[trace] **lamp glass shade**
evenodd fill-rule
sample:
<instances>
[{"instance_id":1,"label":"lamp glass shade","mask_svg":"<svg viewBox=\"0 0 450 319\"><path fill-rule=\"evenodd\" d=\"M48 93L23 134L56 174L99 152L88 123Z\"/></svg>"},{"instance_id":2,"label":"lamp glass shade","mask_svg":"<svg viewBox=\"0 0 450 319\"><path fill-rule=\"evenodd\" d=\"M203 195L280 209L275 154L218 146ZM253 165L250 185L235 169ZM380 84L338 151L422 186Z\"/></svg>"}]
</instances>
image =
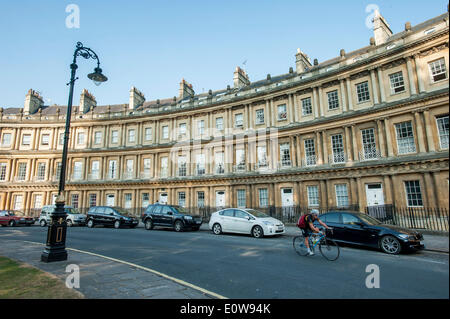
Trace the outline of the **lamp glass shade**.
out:
<instances>
[{"instance_id":1,"label":"lamp glass shade","mask_svg":"<svg viewBox=\"0 0 450 319\"><path fill-rule=\"evenodd\" d=\"M106 76L102 74L102 69L97 67L95 69L93 73L88 74L88 78L92 80L97 86L101 84L102 82L106 82L108 80Z\"/></svg>"}]
</instances>

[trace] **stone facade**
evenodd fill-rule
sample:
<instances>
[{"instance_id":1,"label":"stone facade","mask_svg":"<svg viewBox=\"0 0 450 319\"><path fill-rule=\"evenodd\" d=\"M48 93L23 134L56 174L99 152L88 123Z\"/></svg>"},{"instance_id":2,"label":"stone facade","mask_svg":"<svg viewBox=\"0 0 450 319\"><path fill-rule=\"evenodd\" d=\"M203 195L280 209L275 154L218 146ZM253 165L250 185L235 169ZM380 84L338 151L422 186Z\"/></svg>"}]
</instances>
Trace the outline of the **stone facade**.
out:
<instances>
[{"instance_id":1,"label":"stone facade","mask_svg":"<svg viewBox=\"0 0 450 319\"><path fill-rule=\"evenodd\" d=\"M379 36L377 28L370 45L352 52L341 51L339 57L312 66L307 55L300 51L296 53L296 71L251 83L247 74L239 68L235 73L233 87L203 94L196 94L189 83L183 80L180 85L178 98L146 101L142 93L133 88L130 92L130 105L84 106L80 103L79 112L73 115L70 134L66 188L68 203L82 208L94 205L115 205L127 208L141 207L160 199L189 207L208 206L238 206L257 207L296 205L321 208L355 206L361 210L375 204L394 204L401 207L416 206L448 208L448 139L449 67L448 48L449 17L446 13L399 33ZM60 161L65 120L65 106L41 106L29 108L28 94L24 109L0 109L0 209L16 208L28 211L52 202L58 188L58 165ZM378 28L388 25L384 19L373 25Z\"/></svg>"}]
</instances>

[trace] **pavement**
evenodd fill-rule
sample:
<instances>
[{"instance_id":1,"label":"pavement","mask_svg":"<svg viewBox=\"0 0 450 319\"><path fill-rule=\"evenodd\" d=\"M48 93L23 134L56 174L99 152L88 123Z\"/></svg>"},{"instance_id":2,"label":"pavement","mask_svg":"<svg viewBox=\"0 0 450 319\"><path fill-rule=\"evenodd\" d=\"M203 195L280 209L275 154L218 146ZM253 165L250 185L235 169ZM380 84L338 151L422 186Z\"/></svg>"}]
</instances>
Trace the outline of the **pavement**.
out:
<instances>
[{"instance_id":1,"label":"pavement","mask_svg":"<svg viewBox=\"0 0 450 319\"><path fill-rule=\"evenodd\" d=\"M26 243L16 240L4 240L0 246L0 255L28 264L48 273L55 275L64 282L71 273L65 271L68 265L74 264L79 266L80 274L80 288L74 288L86 298L93 299L144 299L148 298L155 299L211 299L215 297L196 289L184 285L147 270L109 259L69 249L67 261L47 263L39 261L44 246L40 244Z\"/></svg>"}]
</instances>

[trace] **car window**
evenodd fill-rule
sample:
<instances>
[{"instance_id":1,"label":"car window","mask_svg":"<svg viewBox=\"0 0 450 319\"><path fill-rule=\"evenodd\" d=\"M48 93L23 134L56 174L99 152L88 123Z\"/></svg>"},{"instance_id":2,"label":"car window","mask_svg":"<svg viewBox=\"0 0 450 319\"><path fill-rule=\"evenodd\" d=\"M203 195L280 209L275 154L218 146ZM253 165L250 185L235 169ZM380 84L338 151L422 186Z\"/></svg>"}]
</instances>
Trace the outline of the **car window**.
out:
<instances>
[{"instance_id":1,"label":"car window","mask_svg":"<svg viewBox=\"0 0 450 319\"><path fill-rule=\"evenodd\" d=\"M330 214L326 214L326 221L321 218L320 219L324 221L326 223L340 223L340 214L336 213L332 213Z\"/></svg>"},{"instance_id":2,"label":"car window","mask_svg":"<svg viewBox=\"0 0 450 319\"><path fill-rule=\"evenodd\" d=\"M230 209L227 209L221 212L223 213L221 215L228 217L234 217L234 210Z\"/></svg>"},{"instance_id":3,"label":"car window","mask_svg":"<svg viewBox=\"0 0 450 319\"><path fill-rule=\"evenodd\" d=\"M156 206L154 205L149 205L146 210L147 215L148 214L152 213L152 212Z\"/></svg>"},{"instance_id":4,"label":"car window","mask_svg":"<svg viewBox=\"0 0 450 319\"><path fill-rule=\"evenodd\" d=\"M235 217L240 218L244 218L246 219L249 215L246 213L240 210L234 210L235 213Z\"/></svg>"},{"instance_id":5,"label":"car window","mask_svg":"<svg viewBox=\"0 0 450 319\"><path fill-rule=\"evenodd\" d=\"M356 217L352 215L348 214L342 214L343 224L352 225L354 225L360 223L360 220Z\"/></svg>"},{"instance_id":6,"label":"car window","mask_svg":"<svg viewBox=\"0 0 450 319\"><path fill-rule=\"evenodd\" d=\"M101 214L99 215L105 214L105 208L103 207L96 207L93 212L96 214Z\"/></svg>"},{"instance_id":7,"label":"car window","mask_svg":"<svg viewBox=\"0 0 450 319\"><path fill-rule=\"evenodd\" d=\"M169 211L171 213L173 213L170 207L166 206L163 206L161 213L162 214L164 215L168 215Z\"/></svg>"},{"instance_id":8,"label":"car window","mask_svg":"<svg viewBox=\"0 0 450 319\"><path fill-rule=\"evenodd\" d=\"M6 216L6 213L4 212L0 212L0 216Z\"/></svg>"},{"instance_id":9,"label":"car window","mask_svg":"<svg viewBox=\"0 0 450 319\"><path fill-rule=\"evenodd\" d=\"M153 211L152 209L152 214L160 214L161 212L161 210L162 206L160 205L155 205Z\"/></svg>"}]
</instances>

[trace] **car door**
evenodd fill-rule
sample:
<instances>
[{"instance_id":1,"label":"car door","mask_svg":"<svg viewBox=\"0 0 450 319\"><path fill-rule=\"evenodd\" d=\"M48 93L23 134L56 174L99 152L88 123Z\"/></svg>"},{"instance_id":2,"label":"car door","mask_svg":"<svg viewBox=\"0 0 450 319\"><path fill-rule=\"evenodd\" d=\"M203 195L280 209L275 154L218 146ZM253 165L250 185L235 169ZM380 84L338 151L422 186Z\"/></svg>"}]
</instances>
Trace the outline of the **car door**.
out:
<instances>
[{"instance_id":1,"label":"car door","mask_svg":"<svg viewBox=\"0 0 450 319\"><path fill-rule=\"evenodd\" d=\"M160 215L160 224L164 226L173 226L173 221L174 213L170 207L168 206L162 206L162 209Z\"/></svg>"},{"instance_id":2,"label":"car door","mask_svg":"<svg viewBox=\"0 0 450 319\"><path fill-rule=\"evenodd\" d=\"M234 220L234 210L232 209L224 209L219 216L219 222L222 228L222 231L226 232L231 231L233 231L234 227L233 228Z\"/></svg>"},{"instance_id":3,"label":"car door","mask_svg":"<svg viewBox=\"0 0 450 319\"><path fill-rule=\"evenodd\" d=\"M370 235L367 229L363 226L363 222L357 217L351 214L342 213L342 221L345 229L344 232L344 236L346 241L354 243L359 244L367 245L370 240Z\"/></svg>"},{"instance_id":4,"label":"car door","mask_svg":"<svg viewBox=\"0 0 450 319\"><path fill-rule=\"evenodd\" d=\"M251 219L249 214L241 210L235 208L234 213L234 229L236 232L243 233L250 233L253 223Z\"/></svg>"},{"instance_id":5,"label":"car door","mask_svg":"<svg viewBox=\"0 0 450 319\"><path fill-rule=\"evenodd\" d=\"M341 219L341 214L336 212L331 212L326 214L322 217L321 215L320 219L327 225L333 228L333 232L329 235L332 239L339 240L343 240L344 230L345 229Z\"/></svg>"},{"instance_id":6,"label":"car door","mask_svg":"<svg viewBox=\"0 0 450 319\"><path fill-rule=\"evenodd\" d=\"M159 225L161 222L161 210L163 206L159 205L155 205L152 211L151 210L151 214L152 220L154 225Z\"/></svg>"},{"instance_id":7,"label":"car door","mask_svg":"<svg viewBox=\"0 0 450 319\"><path fill-rule=\"evenodd\" d=\"M6 213L4 212L0 212L0 225L5 225L7 224L6 217Z\"/></svg>"}]
</instances>

